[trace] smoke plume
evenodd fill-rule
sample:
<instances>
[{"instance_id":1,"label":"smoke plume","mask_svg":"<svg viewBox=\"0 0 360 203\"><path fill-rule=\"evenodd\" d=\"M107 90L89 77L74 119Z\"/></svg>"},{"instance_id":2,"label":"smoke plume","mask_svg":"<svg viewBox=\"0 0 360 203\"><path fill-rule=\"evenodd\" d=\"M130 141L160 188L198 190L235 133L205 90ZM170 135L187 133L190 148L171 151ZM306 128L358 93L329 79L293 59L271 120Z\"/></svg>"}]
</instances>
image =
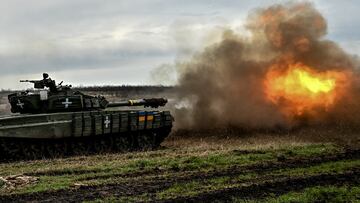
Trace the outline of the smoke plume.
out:
<instances>
[{"instance_id":1,"label":"smoke plume","mask_svg":"<svg viewBox=\"0 0 360 203\"><path fill-rule=\"evenodd\" d=\"M327 27L326 20L314 7L311 3L289 3L256 10L249 15L245 27L251 33L246 35L227 30L223 33L221 41L208 47L194 56L189 60L177 65L180 71L179 84L179 99L178 108L175 113L177 124L182 127L197 127L207 128L227 126L233 126L249 128L271 128L277 126L290 127L304 122L313 123L354 122L360 121L360 105L357 76L355 68L359 64L356 60L341 49L336 43L326 39ZM269 70L281 74L288 72L291 66L300 66L309 67L314 74L323 74L328 77L336 73L340 79L333 82L325 81L330 84L336 83L337 87L332 91L334 95L330 99L325 105L306 106L299 111L298 101L303 98L290 99L283 95L277 96L274 100L269 99L266 85L275 78L268 78ZM296 88L288 87L292 90L296 92ZM297 104L297 108L292 108Z\"/></svg>"}]
</instances>

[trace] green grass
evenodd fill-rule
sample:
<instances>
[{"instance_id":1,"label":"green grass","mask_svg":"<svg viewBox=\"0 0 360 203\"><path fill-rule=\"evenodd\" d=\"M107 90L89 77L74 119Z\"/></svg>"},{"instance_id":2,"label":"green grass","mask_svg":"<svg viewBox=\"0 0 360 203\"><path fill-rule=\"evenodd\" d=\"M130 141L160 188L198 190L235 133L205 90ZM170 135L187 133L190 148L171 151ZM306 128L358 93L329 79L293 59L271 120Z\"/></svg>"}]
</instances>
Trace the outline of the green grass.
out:
<instances>
[{"instance_id":1,"label":"green grass","mask_svg":"<svg viewBox=\"0 0 360 203\"><path fill-rule=\"evenodd\" d=\"M72 184L73 180L72 178L67 176L59 178L53 179L55 178L47 176L43 176L39 178L39 183L32 186L28 186L19 190L18 193L32 193L45 191L50 189L49 188L52 190L66 189L67 188Z\"/></svg>"},{"instance_id":2,"label":"green grass","mask_svg":"<svg viewBox=\"0 0 360 203\"><path fill-rule=\"evenodd\" d=\"M50 190L67 189L73 187L75 183L79 183L87 185L94 185L126 182L136 178L125 178L120 176L128 174L143 172L148 172L149 175L138 177L143 180L158 177L174 177L188 173L205 173L212 170L220 170L229 168L257 164L265 162L276 162L278 154L283 154L286 158L313 157L340 152L342 149L333 145L325 144L318 144L276 149L261 150L257 150L252 153L246 153L244 154L237 150L212 150L204 152L193 150L165 150L150 152L131 153L115 155L100 155L84 157L77 157L65 159L45 160L4 164L0 164L0 175L3 176L14 174L33 173L46 173L43 175L39 175L39 181L34 185L29 185L9 192L14 193L31 193ZM210 180L207 186L199 189L207 190L212 188L219 189L224 182L217 184L216 180ZM236 180L242 180L251 179L258 176L255 174L241 174ZM296 172L278 171L272 175L286 174L291 175ZM164 192L163 196L170 195L176 193L171 191ZM196 187L196 182L183 186L186 188L191 186ZM9 191L0 190L0 194L8 194ZM301 169L298 169L297 173L302 173ZM310 169L315 173L317 169ZM160 173L153 171L160 171Z\"/></svg>"},{"instance_id":3,"label":"green grass","mask_svg":"<svg viewBox=\"0 0 360 203\"><path fill-rule=\"evenodd\" d=\"M291 192L287 194L279 196L280 197L267 199L264 202L276 203L301 202L307 203L318 202L339 203L340 202L360 202L360 187L352 187L344 186L340 187L332 186L321 187L320 185L316 187L308 188L301 192Z\"/></svg>"},{"instance_id":4,"label":"green grass","mask_svg":"<svg viewBox=\"0 0 360 203\"><path fill-rule=\"evenodd\" d=\"M317 144L317 145L297 146L291 148L287 148L279 149L278 151L283 154L289 156L309 157L310 156L319 156L324 154L333 153L337 153L341 151L342 149L334 145L328 144Z\"/></svg>"},{"instance_id":5,"label":"green grass","mask_svg":"<svg viewBox=\"0 0 360 203\"><path fill-rule=\"evenodd\" d=\"M224 187L228 187L230 186L226 183L230 181L230 177L218 177L220 178L215 178L204 181L194 181L186 183L175 184L169 188L161 192L156 195L158 199L167 199L177 197L180 195L183 196L191 196L208 191L218 190L219 189L223 189Z\"/></svg>"},{"instance_id":6,"label":"green grass","mask_svg":"<svg viewBox=\"0 0 360 203\"><path fill-rule=\"evenodd\" d=\"M360 160L356 159L357 160L348 160L332 162L319 164L314 166L302 168L302 167L291 169L282 169L275 171L274 171L269 174L276 176L291 176L291 177L307 175L312 175L326 173L340 173L349 169L357 167L360 167Z\"/></svg>"}]
</instances>

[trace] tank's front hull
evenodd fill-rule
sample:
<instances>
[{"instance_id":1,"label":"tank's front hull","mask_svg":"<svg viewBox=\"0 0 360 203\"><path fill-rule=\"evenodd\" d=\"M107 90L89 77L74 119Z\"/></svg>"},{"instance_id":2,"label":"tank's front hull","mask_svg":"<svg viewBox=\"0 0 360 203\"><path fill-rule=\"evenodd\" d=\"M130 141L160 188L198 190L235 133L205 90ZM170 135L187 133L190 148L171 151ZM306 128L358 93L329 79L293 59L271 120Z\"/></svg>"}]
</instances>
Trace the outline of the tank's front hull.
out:
<instances>
[{"instance_id":1,"label":"tank's front hull","mask_svg":"<svg viewBox=\"0 0 360 203\"><path fill-rule=\"evenodd\" d=\"M36 159L68 156L76 154L84 154L139 150L146 150L158 147L160 144L171 131L172 123L172 118L169 111L133 111L104 111L82 112L47 114L13 116L0 118L0 160Z\"/></svg>"}]
</instances>

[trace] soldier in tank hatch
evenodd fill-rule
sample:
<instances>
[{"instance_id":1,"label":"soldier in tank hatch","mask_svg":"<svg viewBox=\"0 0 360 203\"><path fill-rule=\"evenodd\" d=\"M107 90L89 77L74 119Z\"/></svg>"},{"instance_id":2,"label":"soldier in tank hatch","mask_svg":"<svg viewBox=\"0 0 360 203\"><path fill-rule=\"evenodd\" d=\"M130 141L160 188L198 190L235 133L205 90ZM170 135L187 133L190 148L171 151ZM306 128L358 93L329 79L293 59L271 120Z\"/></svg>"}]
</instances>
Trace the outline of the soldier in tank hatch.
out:
<instances>
[{"instance_id":1,"label":"soldier in tank hatch","mask_svg":"<svg viewBox=\"0 0 360 203\"><path fill-rule=\"evenodd\" d=\"M58 89L56 85L55 80L52 80L47 73L43 73L43 79L41 80L20 80L20 82L29 82L34 84L34 88L39 89L43 89L44 87L48 87L52 93L57 93L58 91Z\"/></svg>"},{"instance_id":2,"label":"soldier in tank hatch","mask_svg":"<svg viewBox=\"0 0 360 203\"><path fill-rule=\"evenodd\" d=\"M43 73L43 78L42 82L44 86L49 88L50 90L50 92L57 92L57 88L56 85L55 80L52 80L47 73Z\"/></svg>"}]
</instances>

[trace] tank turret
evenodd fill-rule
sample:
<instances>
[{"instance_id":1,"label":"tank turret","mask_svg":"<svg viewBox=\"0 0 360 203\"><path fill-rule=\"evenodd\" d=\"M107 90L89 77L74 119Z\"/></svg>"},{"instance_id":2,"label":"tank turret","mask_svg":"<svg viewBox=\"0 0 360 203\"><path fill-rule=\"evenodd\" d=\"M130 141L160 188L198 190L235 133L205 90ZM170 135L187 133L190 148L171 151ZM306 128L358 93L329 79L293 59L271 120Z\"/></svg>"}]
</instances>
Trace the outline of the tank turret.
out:
<instances>
[{"instance_id":1,"label":"tank turret","mask_svg":"<svg viewBox=\"0 0 360 203\"><path fill-rule=\"evenodd\" d=\"M157 108L166 104L167 100L163 98L157 98L141 99L122 101L111 103L108 102L104 96L93 96L84 94L78 91L71 90L71 85L62 86L62 82L56 85L55 81L50 78L45 72L42 80L22 80L19 82L28 82L33 83L36 90L33 92L27 91L8 95L8 99L11 106L11 112L16 113L32 113L30 114L45 113L70 112L89 111L109 108L111 107L134 106L142 106L146 107Z\"/></svg>"}]
</instances>

